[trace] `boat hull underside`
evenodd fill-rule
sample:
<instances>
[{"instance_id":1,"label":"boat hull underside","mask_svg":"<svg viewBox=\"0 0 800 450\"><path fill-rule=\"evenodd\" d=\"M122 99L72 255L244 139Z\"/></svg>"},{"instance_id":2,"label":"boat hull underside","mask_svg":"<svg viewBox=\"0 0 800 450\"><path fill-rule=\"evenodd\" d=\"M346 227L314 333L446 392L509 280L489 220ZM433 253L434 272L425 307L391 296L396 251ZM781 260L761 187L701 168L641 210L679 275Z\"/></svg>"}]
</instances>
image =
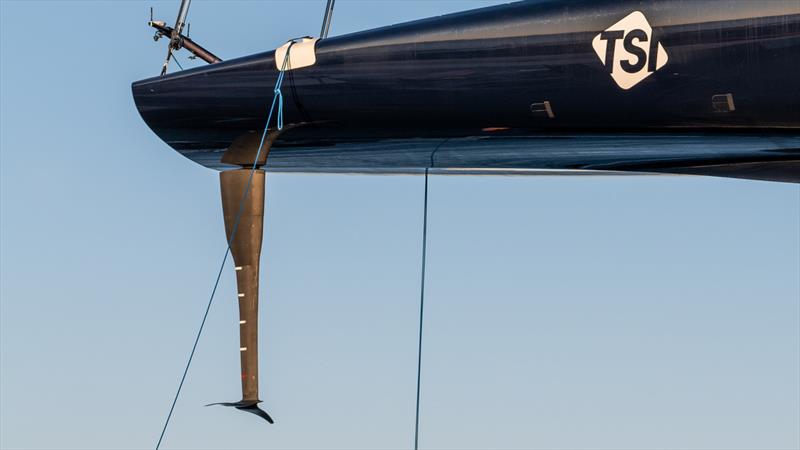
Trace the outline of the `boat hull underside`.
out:
<instances>
[{"instance_id":1,"label":"boat hull underside","mask_svg":"<svg viewBox=\"0 0 800 450\"><path fill-rule=\"evenodd\" d=\"M301 146L275 147L270 150L264 169L270 172L393 174L416 174L428 169L433 173L487 175L598 174L619 174L624 172L690 174L789 182L800 182L800 136L786 135L764 136L733 134L735 135L693 134L554 134L531 137L500 136L450 139L376 140L307 147ZM240 167L221 163L222 150L197 150L181 151L186 157L200 164L218 170L234 169Z\"/></svg>"}]
</instances>

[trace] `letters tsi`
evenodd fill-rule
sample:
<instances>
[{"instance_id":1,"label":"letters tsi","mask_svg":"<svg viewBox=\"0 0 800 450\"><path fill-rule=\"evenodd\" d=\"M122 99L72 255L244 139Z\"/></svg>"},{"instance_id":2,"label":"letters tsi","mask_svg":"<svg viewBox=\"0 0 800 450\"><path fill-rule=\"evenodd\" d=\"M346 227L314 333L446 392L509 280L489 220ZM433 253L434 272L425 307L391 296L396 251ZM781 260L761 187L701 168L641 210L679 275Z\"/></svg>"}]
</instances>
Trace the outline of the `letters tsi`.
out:
<instances>
[{"instance_id":1,"label":"letters tsi","mask_svg":"<svg viewBox=\"0 0 800 450\"><path fill-rule=\"evenodd\" d=\"M635 11L596 36L593 40L592 44L597 55L619 87L625 90L630 89L667 64L668 56L665 49L653 34L652 28L643 13L639 11Z\"/></svg>"}]
</instances>

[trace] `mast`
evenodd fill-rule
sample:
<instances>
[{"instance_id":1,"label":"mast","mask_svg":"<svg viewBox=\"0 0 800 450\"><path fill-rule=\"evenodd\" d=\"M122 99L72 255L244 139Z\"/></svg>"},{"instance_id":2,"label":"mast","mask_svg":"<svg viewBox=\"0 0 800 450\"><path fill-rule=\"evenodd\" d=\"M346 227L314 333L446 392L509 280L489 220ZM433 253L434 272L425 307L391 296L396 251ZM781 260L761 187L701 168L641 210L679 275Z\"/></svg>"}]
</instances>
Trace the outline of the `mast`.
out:
<instances>
[{"instance_id":1,"label":"mast","mask_svg":"<svg viewBox=\"0 0 800 450\"><path fill-rule=\"evenodd\" d=\"M185 21L187 16L191 0L182 0L181 3L176 21L176 25L174 26L170 35L170 42L169 42L167 55L161 71L162 76L166 74L170 60L171 60L173 51L179 49L181 32L185 25Z\"/></svg>"},{"instance_id":2,"label":"mast","mask_svg":"<svg viewBox=\"0 0 800 450\"><path fill-rule=\"evenodd\" d=\"M191 3L191 0L182 0L179 10L178 16L176 20L176 24L173 30L173 39L182 33L183 29L185 25L185 21L188 14L189 7Z\"/></svg>"},{"instance_id":3,"label":"mast","mask_svg":"<svg viewBox=\"0 0 800 450\"><path fill-rule=\"evenodd\" d=\"M330 29L335 0L327 0L325 12L320 33L320 38L323 39L327 38Z\"/></svg>"}]
</instances>

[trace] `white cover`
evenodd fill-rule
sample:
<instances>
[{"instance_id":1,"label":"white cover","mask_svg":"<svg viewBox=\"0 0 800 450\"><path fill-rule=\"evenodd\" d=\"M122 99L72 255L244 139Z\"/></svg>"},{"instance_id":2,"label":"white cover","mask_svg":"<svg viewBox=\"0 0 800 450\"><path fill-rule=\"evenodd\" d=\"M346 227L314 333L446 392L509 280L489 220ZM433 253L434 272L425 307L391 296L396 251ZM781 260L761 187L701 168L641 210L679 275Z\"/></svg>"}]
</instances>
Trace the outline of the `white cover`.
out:
<instances>
[{"instance_id":1,"label":"white cover","mask_svg":"<svg viewBox=\"0 0 800 450\"><path fill-rule=\"evenodd\" d=\"M291 44L291 50L289 52L289 57L285 69L287 71L312 66L316 63L315 45L319 38L303 38L292 45L290 41L275 50L275 63L278 70L283 71L283 66L287 50Z\"/></svg>"}]
</instances>

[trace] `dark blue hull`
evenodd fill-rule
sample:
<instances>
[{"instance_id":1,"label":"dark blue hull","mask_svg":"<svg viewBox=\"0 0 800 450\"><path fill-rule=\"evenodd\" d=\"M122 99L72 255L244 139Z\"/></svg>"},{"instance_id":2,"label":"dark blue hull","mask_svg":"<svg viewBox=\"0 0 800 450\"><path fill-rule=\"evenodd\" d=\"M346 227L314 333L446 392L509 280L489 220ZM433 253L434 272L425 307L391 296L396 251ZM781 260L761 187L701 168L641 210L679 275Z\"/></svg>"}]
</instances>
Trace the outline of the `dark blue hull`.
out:
<instances>
[{"instance_id":1,"label":"dark blue hull","mask_svg":"<svg viewBox=\"0 0 800 450\"><path fill-rule=\"evenodd\" d=\"M502 134L516 138L540 136L546 132L591 133L650 132L685 134L688 130L727 133L732 129L768 134L800 131L800 1L648 0L544 1L522 2L419 21L317 41L315 66L289 71L284 85L286 123L296 126L280 135L274 147L298 146L321 149L334 145L347 147L383 139L454 139ZM137 106L147 124L172 147L185 153L202 152L205 164L214 166L212 153L226 149L236 137L262 128L277 74L273 52L268 52L134 83L133 90ZM643 18L652 30L627 29L615 35L614 24ZM642 74L632 87L620 82L618 76L631 78L623 67ZM787 149L786 159L799 160L796 150ZM620 152L617 163L637 156Z\"/></svg>"}]
</instances>

